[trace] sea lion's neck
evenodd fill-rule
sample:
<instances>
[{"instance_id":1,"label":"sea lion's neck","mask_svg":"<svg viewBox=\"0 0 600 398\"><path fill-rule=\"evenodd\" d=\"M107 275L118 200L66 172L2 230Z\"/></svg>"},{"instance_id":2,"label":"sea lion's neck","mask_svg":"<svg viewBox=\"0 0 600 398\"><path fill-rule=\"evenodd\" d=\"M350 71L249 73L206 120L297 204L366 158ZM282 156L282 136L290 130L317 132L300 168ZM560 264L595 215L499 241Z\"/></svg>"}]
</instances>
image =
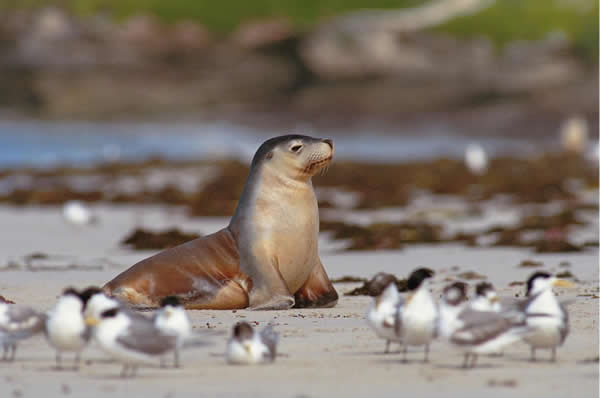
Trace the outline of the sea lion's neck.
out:
<instances>
[{"instance_id":1,"label":"sea lion's neck","mask_svg":"<svg viewBox=\"0 0 600 398\"><path fill-rule=\"evenodd\" d=\"M255 212L257 207L274 204L276 209L286 203L292 203L297 196L307 195L316 202L316 198L313 191L311 178L301 179L291 178L275 170L270 170L263 167L254 167L250 172L243 191L233 216L229 224L229 228L236 238L239 232L240 224L246 218Z\"/></svg>"}]
</instances>

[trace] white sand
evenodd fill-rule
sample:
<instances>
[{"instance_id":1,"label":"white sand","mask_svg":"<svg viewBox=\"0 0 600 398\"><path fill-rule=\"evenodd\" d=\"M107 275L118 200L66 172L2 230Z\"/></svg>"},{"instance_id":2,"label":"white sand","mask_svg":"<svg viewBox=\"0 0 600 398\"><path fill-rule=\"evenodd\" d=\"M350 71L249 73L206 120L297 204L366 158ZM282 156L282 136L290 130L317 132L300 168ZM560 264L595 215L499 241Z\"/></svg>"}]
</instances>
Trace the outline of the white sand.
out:
<instances>
[{"instance_id":1,"label":"white sand","mask_svg":"<svg viewBox=\"0 0 600 398\"><path fill-rule=\"evenodd\" d=\"M370 301L368 297L344 297L342 293L357 285L339 284L340 302L334 309L264 312L236 311L192 311L191 315L196 329L206 328L206 324L228 333L232 324L241 319L261 323L274 322L281 333L280 356L274 365L255 367L226 366L223 356L226 336L215 337L213 346L183 352L183 369L142 368L135 380L121 380L118 376L120 365L102 361L104 355L93 345L83 353L85 362L79 372L54 370L54 353L40 336L20 344L15 364L0 363L0 397L117 396L175 397L186 396L276 396L280 397L385 396L413 393L417 396L473 396L483 394L488 398L496 396L529 397L598 397L598 363L582 363L585 359L598 357L598 299L583 294L598 295L598 249L591 249L582 253L542 255L519 249L471 249L456 245L410 247L400 251L335 253L328 249L335 247L323 239L323 263L332 278L348 275L369 277L380 270L404 276L417 266L427 266L437 271L433 288L438 293L447 278L465 270L485 274L506 297L523 292L523 287L508 287L509 282L526 279L533 269L516 267L522 259L542 260L547 271L569 270L580 280L576 289L558 291L562 298L576 298L571 308L571 333L558 355L558 363L530 363L528 346L518 344L509 348L503 358L480 357L478 369L466 371L459 368L463 357L441 342L434 342L430 364L421 364L422 352L414 349L409 355L413 362L402 364L398 355L381 355L385 343L375 338L365 323L364 314ZM58 209L47 209L0 207L0 268L9 263L23 264L23 256L36 251L56 255L56 265L102 266L97 270L45 271L6 270L0 272L0 294L21 303L44 309L50 308L61 290L67 285L84 286L103 283L150 252L135 252L118 247L118 242L136 225L159 229L175 225L187 231L212 232L228 222L223 218L189 220L177 210L163 208L97 207L101 222L98 226L76 227L65 224ZM570 268L559 268L560 261L569 261ZM539 350L538 357L544 359L550 354ZM458 265L459 271L449 270Z\"/></svg>"}]
</instances>

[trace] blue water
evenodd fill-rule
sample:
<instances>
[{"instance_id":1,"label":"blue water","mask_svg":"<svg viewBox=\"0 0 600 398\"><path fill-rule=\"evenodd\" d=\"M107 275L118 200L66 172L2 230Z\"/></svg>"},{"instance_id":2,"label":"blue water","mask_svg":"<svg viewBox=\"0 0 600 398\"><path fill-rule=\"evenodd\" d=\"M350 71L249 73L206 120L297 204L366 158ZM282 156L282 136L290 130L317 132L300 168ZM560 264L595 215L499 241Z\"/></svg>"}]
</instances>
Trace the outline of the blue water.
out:
<instances>
[{"instance_id":1,"label":"blue water","mask_svg":"<svg viewBox=\"0 0 600 398\"><path fill-rule=\"evenodd\" d=\"M233 157L248 161L262 141L270 137L286 133L300 133L314 136L334 138L337 158L372 161L396 161L432 158L442 156L461 157L466 146L475 139L467 137L462 137L452 132L439 131L417 134L401 133L370 128L354 131L350 134L332 130L303 129L287 132L251 128L225 122L205 123L136 123L17 121L0 121L0 168L26 166L43 167L59 165L88 165L109 160L133 161L155 156L178 160L194 160ZM508 153L515 154L526 154L541 150L540 142L495 137L476 140L492 155Z\"/></svg>"}]
</instances>

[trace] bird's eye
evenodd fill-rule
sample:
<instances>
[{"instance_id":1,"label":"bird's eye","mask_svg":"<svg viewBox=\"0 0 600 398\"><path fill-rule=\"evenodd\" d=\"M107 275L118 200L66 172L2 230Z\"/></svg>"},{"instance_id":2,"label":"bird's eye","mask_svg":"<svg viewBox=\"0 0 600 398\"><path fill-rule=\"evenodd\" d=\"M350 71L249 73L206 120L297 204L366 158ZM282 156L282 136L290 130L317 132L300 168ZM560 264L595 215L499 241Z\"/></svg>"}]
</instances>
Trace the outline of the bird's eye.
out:
<instances>
[{"instance_id":1,"label":"bird's eye","mask_svg":"<svg viewBox=\"0 0 600 398\"><path fill-rule=\"evenodd\" d=\"M291 148L292 153L293 152L298 152L302 147L301 143L293 146Z\"/></svg>"}]
</instances>

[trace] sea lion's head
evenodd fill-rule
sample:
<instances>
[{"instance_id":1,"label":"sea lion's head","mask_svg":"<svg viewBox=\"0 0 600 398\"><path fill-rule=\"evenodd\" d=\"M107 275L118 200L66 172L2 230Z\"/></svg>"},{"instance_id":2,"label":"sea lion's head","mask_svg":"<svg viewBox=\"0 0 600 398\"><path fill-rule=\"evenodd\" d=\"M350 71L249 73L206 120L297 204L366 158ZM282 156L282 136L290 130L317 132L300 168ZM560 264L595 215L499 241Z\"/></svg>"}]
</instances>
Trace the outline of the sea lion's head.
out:
<instances>
[{"instance_id":1,"label":"sea lion's head","mask_svg":"<svg viewBox=\"0 0 600 398\"><path fill-rule=\"evenodd\" d=\"M252 168L259 167L268 170L275 170L279 173L283 173L288 177L293 179L306 180L327 166L331 162L334 152L334 147L332 139L323 139L300 135L287 135L273 138L266 141L260 146L255 155L252 162Z\"/></svg>"}]
</instances>

